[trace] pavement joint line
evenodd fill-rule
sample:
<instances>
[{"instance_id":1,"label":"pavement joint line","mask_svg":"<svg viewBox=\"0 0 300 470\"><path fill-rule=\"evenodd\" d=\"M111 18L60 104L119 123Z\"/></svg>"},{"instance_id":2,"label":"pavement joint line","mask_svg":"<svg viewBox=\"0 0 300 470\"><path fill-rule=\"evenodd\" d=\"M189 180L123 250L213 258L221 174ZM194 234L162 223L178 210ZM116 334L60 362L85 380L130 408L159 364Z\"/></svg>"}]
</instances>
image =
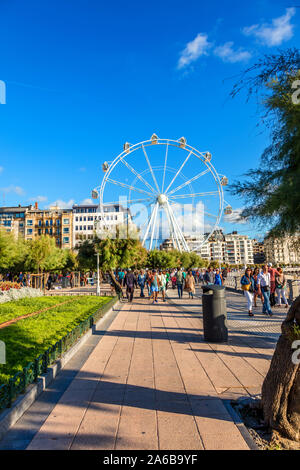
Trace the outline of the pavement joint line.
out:
<instances>
[{"instance_id":1,"label":"pavement joint line","mask_svg":"<svg viewBox=\"0 0 300 470\"><path fill-rule=\"evenodd\" d=\"M106 369L113 354L117 346L120 339L120 337L118 337L110 354L108 358L107 359L105 366L102 373L99 377L99 379L94 391L86 408L82 418L79 424L76 432L73 437L71 444L69 448L71 449L77 436L84 419L88 410L89 409L94 397L97 392L98 387L101 382L102 379L105 374ZM129 316L129 311L131 310L128 310L124 320L122 324L122 328L124 328ZM121 311L123 310L126 311L124 308L127 303L123 301L119 303L124 304L120 310ZM120 416L121 411L121 407L120 406L119 415ZM115 440L114 444L115 446L116 438L116 434L115 436Z\"/></svg>"},{"instance_id":2,"label":"pavement joint line","mask_svg":"<svg viewBox=\"0 0 300 470\"><path fill-rule=\"evenodd\" d=\"M204 371L208 379L217 394L217 392L216 387L215 387L206 370L200 360L200 359L196 353L195 355L195 352L193 348L190 343L189 341L188 343L190 348L193 353L194 357L195 356L201 367ZM174 316L175 323L176 321L177 326L180 326L178 325L178 321ZM191 326L193 326L192 324Z\"/></svg>"},{"instance_id":3,"label":"pavement joint line","mask_svg":"<svg viewBox=\"0 0 300 470\"><path fill-rule=\"evenodd\" d=\"M170 340L169 334L162 315L162 321L165 327L166 334L168 335L170 346L172 350L174 357L178 370L187 398L194 421L196 428L197 429L200 441L203 447L204 450L205 448L204 441L203 441L198 425L195 415L194 415L192 406L190 398L185 386L184 380L181 373L180 369L172 343L171 338ZM179 328L177 329L181 330L181 334L184 336L182 337L186 336L186 333L182 332L182 330L179 326L175 319L174 319ZM160 310L161 312L161 307Z\"/></svg>"},{"instance_id":4,"label":"pavement joint line","mask_svg":"<svg viewBox=\"0 0 300 470\"><path fill-rule=\"evenodd\" d=\"M108 357L103 370L103 373L99 376L99 380L97 380L97 384L93 393L85 410L77 428L77 431L75 432L73 437L69 446L69 450L71 449L77 436L79 430L85 417L88 410L98 387L99 383L103 377L105 370L114 351L118 342L118 340L117 340L114 345L110 355ZM125 317L124 323L124 325L127 319L128 315L127 313L126 319ZM118 311L120 312L123 308L123 307ZM107 329L108 329L110 325L109 325ZM79 370L78 373L80 372Z\"/></svg>"},{"instance_id":5,"label":"pavement joint line","mask_svg":"<svg viewBox=\"0 0 300 470\"><path fill-rule=\"evenodd\" d=\"M123 394L120 406L118 421L116 428L114 441L114 445L113 449L115 452L116 448L117 442L120 425L124 403L128 381L131 366L134 347L135 343L137 327L138 323L139 314L137 318L136 323L135 335L133 339L131 349L130 360L128 366ZM132 305L130 305L130 309L129 312L132 310ZM128 314L126 318L127 319L129 315L129 313Z\"/></svg>"},{"instance_id":6,"label":"pavement joint line","mask_svg":"<svg viewBox=\"0 0 300 470\"><path fill-rule=\"evenodd\" d=\"M151 320L151 314L149 320L150 326L151 343L152 359L153 381L154 389L155 390L157 390L155 372L154 356L153 341L153 330ZM156 394L155 392L154 396L156 407L155 413L156 419L156 425L157 443L157 447L159 451L160 449L160 438L159 434L158 415L158 403Z\"/></svg>"},{"instance_id":7,"label":"pavement joint line","mask_svg":"<svg viewBox=\"0 0 300 470\"><path fill-rule=\"evenodd\" d=\"M210 349L214 352L221 361L232 375L234 376L237 381L241 386L239 388L245 389L247 391L246 387L243 385L232 369L230 369L220 355L216 349L214 349L212 344L210 343L206 343ZM199 359L199 363L201 364L202 368L203 366ZM191 348L190 342L189 345ZM195 356L198 358L198 355ZM243 357L242 359L244 359Z\"/></svg>"}]
</instances>

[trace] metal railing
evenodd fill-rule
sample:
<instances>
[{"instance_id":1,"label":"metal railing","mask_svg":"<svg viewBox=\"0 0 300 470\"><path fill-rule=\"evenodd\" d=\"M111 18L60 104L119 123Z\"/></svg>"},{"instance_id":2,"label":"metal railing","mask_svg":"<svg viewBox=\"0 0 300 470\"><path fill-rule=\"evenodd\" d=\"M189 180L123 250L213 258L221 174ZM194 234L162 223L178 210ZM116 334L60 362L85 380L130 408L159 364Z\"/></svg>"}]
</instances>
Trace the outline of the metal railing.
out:
<instances>
[{"instance_id":1,"label":"metal railing","mask_svg":"<svg viewBox=\"0 0 300 470\"><path fill-rule=\"evenodd\" d=\"M286 284L285 293L286 297L290 304L300 295L300 279L287 279ZM238 291L241 291L241 286L240 282L242 275L237 276L236 275L232 276L227 277L224 285L227 287L231 288Z\"/></svg>"},{"instance_id":2,"label":"metal railing","mask_svg":"<svg viewBox=\"0 0 300 470\"><path fill-rule=\"evenodd\" d=\"M99 309L78 325L66 335L32 361L25 366L22 371L17 372L14 376L10 378L7 384L0 385L0 411L11 406L13 402L20 394L24 393L29 385L37 381L39 376L47 372L49 366L53 364L67 352L77 341L81 337L115 304L118 300L118 296L116 296Z\"/></svg>"}]
</instances>

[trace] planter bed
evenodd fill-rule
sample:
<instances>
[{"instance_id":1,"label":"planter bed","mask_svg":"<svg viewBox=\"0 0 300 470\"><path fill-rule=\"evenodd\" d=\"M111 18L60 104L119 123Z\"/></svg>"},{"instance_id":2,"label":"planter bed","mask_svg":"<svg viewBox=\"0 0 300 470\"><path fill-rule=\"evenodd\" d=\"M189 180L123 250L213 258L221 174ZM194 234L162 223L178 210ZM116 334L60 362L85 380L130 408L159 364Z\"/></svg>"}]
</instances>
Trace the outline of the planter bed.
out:
<instances>
[{"instance_id":1,"label":"planter bed","mask_svg":"<svg viewBox=\"0 0 300 470\"><path fill-rule=\"evenodd\" d=\"M18 300L10 301L0 305L0 325L6 322L19 317L37 312L46 308L50 308L60 304L67 301L70 301L70 297L63 298L62 296L48 297L44 296L42 297L30 298L26 298Z\"/></svg>"},{"instance_id":2,"label":"planter bed","mask_svg":"<svg viewBox=\"0 0 300 470\"><path fill-rule=\"evenodd\" d=\"M6 352L6 364L0 364L0 409L1 407L1 384L12 384L12 378L14 378L15 387L20 389L35 380L38 375L46 370L48 365L71 346L78 338L88 330L90 326L104 314L111 303L112 297L80 296L73 301L44 312L37 315L20 321L0 330L0 341L5 342ZM54 297L46 298L54 303L59 303ZM24 376L24 368L27 368L29 373ZM60 297L58 301L63 302L66 298Z\"/></svg>"}]
</instances>

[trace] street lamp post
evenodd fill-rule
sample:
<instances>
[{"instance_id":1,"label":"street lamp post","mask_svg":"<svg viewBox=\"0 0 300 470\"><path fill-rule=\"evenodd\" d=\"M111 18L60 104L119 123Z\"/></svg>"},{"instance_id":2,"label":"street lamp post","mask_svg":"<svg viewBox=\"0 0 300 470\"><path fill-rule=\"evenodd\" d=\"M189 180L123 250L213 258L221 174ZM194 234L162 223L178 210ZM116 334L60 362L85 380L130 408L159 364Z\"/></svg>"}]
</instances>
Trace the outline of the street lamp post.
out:
<instances>
[{"instance_id":1,"label":"street lamp post","mask_svg":"<svg viewBox=\"0 0 300 470\"><path fill-rule=\"evenodd\" d=\"M98 251L96 255L97 257L97 286L96 295L99 296L100 296L100 281L99 264L99 255Z\"/></svg>"}]
</instances>

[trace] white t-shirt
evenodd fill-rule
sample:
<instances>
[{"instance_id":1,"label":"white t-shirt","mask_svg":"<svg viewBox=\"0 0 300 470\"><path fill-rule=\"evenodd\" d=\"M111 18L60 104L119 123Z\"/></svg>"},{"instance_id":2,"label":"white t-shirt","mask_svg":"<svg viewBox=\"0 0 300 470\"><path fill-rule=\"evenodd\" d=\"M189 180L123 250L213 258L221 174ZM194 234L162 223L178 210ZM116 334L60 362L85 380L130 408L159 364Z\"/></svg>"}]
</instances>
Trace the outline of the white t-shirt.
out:
<instances>
[{"instance_id":1,"label":"white t-shirt","mask_svg":"<svg viewBox=\"0 0 300 470\"><path fill-rule=\"evenodd\" d=\"M270 287L270 273L260 273L257 278L257 284L261 286L261 287L268 286Z\"/></svg>"}]
</instances>

